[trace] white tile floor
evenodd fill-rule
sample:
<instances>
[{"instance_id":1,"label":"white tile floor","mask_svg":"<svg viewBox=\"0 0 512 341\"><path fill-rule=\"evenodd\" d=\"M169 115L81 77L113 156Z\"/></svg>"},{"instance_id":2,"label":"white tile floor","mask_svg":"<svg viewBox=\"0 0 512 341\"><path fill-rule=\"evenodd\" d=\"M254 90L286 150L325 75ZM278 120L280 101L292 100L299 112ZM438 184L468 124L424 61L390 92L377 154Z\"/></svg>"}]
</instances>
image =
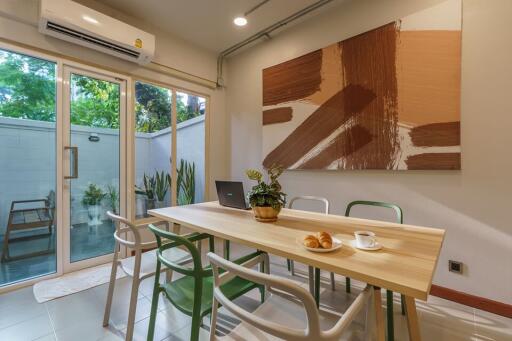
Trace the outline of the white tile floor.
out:
<instances>
[{"instance_id":1,"label":"white tile floor","mask_svg":"<svg viewBox=\"0 0 512 341\"><path fill-rule=\"evenodd\" d=\"M56 340L68 341L123 340L127 320L128 306L126 301L130 288L130 278L124 278L117 282L109 328L102 328L103 312L107 289L107 284L39 305L33 296L31 287L12 292L0 296L0 341L29 341L33 340L46 341ZM512 340L512 320L431 296L427 302L417 302L423 341L455 341L462 340L503 341ZM161 298L156 325L155 340L187 340L190 332L190 319ZM139 295L134 340L146 340L151 301L152 280L148 279L142 283ZM339 277L337 290L332 292L326 282L321 294L322 308L342 311L355 295L345 295L343 277ZM400 314L399 295L395 301L395 328L396 340L408 340L405 318ZM259 293L256 291L240 299L246 309L253 310L259 305ZM271 273L288 276L285 259L274 258L272 262ZM226 314L220 319L218 331L222 333L234 328L238 321ZM349 332L342 338L346 340L361 340L359 334ZM306 279L298 276L293 278L302 285L307 286ZM202 330L201 339L208 340L208 331ZM362 328L362 315L353 328Z\"/></svg>"}]
</instances>

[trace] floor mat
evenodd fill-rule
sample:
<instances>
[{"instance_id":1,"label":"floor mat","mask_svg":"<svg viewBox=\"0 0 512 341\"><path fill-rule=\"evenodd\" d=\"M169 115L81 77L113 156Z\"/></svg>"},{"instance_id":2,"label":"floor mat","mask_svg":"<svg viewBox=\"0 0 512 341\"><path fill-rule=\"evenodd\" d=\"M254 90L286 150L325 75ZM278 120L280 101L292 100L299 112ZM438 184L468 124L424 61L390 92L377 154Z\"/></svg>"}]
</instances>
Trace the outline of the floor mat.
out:
<instances>
[{"instance_id":1,"label":"floor mat","mask_svg":"<svg viewBox=\"0 0 512 341\"><path fill-rule=\"evenodd\" d=\"M54 299L72 294L98 286L109 282L112 264L105 264L95 267L89 268L63 275L63 276L39 282L33 286L33 291L35 298L38 303L46 302ZM122 270L118 268L117 275L117 279L127 276Z\"/></svg>"}]
</instances>

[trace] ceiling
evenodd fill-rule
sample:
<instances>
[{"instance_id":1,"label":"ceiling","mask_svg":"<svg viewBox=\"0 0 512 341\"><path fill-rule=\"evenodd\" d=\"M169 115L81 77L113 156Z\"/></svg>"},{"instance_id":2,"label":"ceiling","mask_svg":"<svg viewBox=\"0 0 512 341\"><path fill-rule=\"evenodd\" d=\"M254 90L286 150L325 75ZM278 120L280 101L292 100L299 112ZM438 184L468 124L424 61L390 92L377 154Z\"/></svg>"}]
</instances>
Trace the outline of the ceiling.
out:
<instances>
[{"instance_id":1,"label":"ceiling","mask_svg":"<svg viewBox=\"0 0 512 341\"><path fill-rule=\"evenodd\" d=\"M244 27L238 27L233 24L233 19L259 4L263 0L116 0L101 0L102 3L118 11L150 23L167 32L214 52L219 52L235 44L280 20L319 0L271 0L247 16L248 24ZM335 0L332 2L309 15L315 15L336 4L339 0Z\"/></svg>"}]
</instances>

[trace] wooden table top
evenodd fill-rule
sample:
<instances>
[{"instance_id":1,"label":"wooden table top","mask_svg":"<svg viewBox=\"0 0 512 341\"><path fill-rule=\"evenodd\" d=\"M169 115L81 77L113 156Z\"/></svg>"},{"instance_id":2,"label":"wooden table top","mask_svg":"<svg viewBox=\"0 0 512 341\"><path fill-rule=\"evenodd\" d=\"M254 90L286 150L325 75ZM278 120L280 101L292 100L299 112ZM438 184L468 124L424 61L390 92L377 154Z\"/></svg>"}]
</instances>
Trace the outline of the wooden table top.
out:
<instances>
[{"instance_id":1,"label":"wooden table top","mask_svg":"<svg viewBox=\"0 0 512 341\"><path fill-rule=\"evenodd\" d=\"M271 223L260 223L255 220L251 211L240 210L220 206L217 201L198 204L157 209L147 211L150 215L185 226L197 231L206 233L319 268L426 301L431 285L433 276L444 237L445 230L439 229L361 219L296 210L282 209L278 221ZM342 249L329 253L316 253L305 250L298 242L306 233L326 231L336 236L343 241ZM383 248L377 251L362 251L351 246L349 242L354 239L353 232L358 230L365 230L374 232Z\"/></svg>"}]
</instances>

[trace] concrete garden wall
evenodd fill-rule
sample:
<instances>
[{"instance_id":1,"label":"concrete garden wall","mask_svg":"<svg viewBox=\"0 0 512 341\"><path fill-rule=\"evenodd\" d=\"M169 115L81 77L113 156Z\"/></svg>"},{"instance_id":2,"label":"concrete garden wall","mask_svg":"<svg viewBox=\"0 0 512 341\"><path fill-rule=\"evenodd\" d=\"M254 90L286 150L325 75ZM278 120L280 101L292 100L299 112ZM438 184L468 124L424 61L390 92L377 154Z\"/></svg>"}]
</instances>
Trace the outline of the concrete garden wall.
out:
<instances>
[{"instance_id":1,"label":"concrete garden wall","mask_svg":"<svg viewBox=\"0 0 512 341\"><path fill-rule=\"evenodd\" d=\"M32 121L0 117L0 233L5 232L11 201L45 198L51 190L55 190L56 176L56 153L55 124L50 122ZM119 181L119 136L117 130L77 126L72 126L72 145L77 146L79 150L79 178L71 182L72 207L74 212L72 222L74 224L87 222L86 210L81 204L83 193L88 183L94 183L104 188L108 185L117 185ZM205 140L204 115L178 124L177 129L177 141L178 163L181 158L196 164L196 202L203 201L204 179L204 146ZM156 170L170 172L169 164L171 131L167 129L152 134L136 133L136 183L140 184L144 172L151 175ZM88 141L91 133L97 134L101 139L97 142ZM103 204L105 209L111 209L106 199Z\"/></svg>"}]
</instances>

